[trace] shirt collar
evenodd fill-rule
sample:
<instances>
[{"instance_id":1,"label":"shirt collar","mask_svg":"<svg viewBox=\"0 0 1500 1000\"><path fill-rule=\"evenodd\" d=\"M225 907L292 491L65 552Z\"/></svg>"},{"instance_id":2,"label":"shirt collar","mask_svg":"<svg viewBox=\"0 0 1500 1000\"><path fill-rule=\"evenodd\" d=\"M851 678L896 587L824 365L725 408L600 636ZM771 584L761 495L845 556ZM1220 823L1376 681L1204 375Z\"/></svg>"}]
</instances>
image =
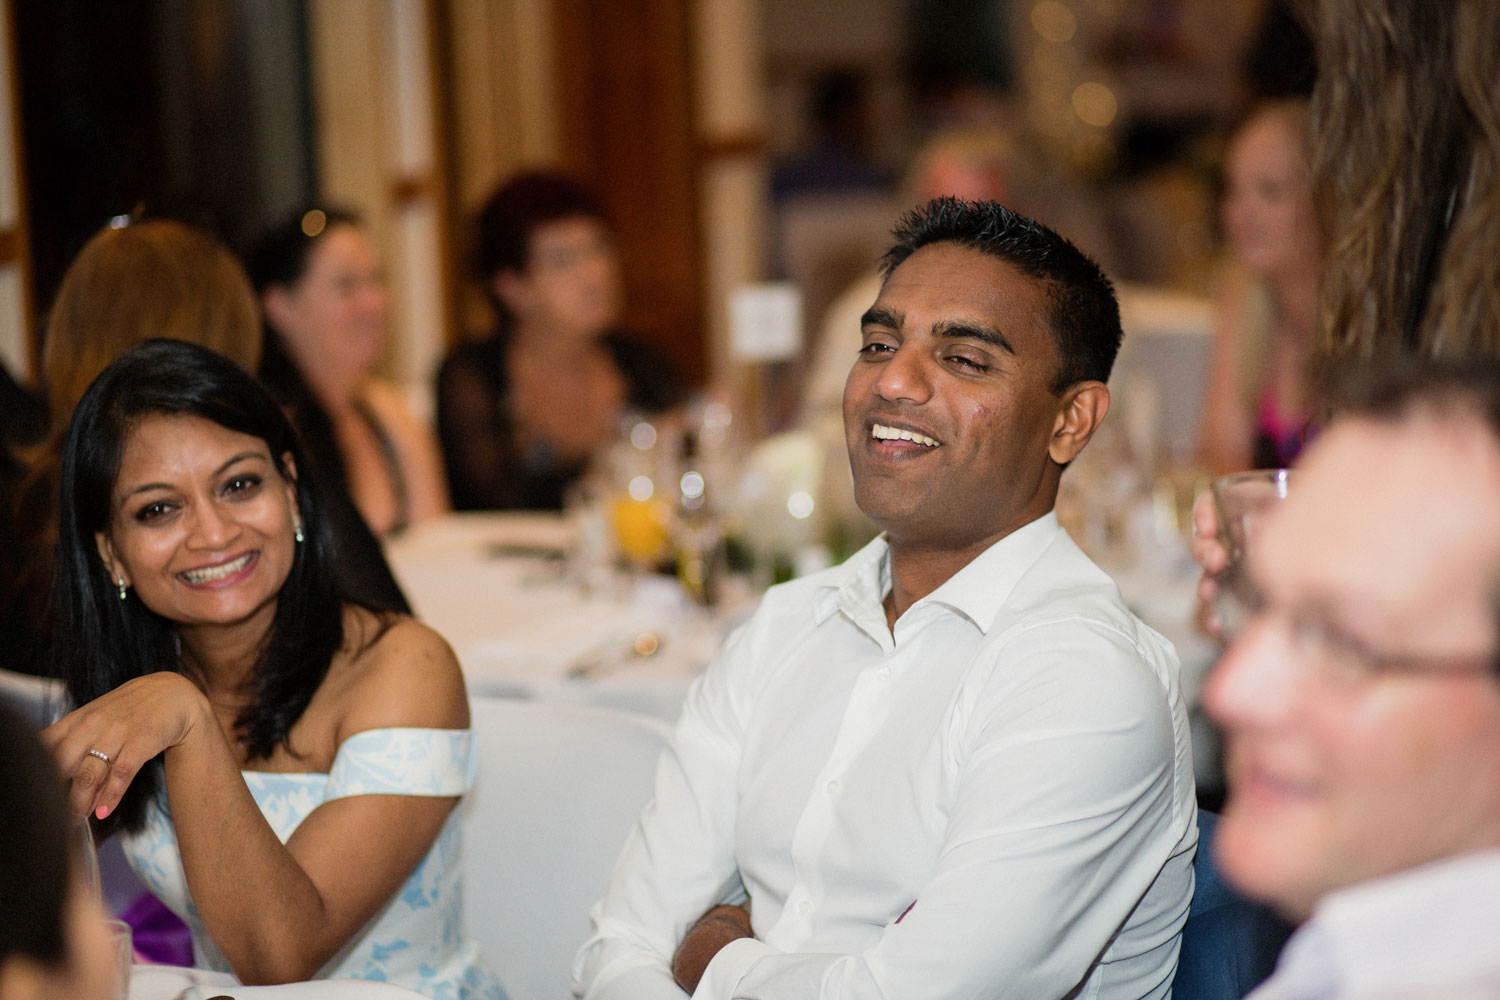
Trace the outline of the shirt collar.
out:
<instances>
[{"instance_id":1,"label":"shirt collar","mask_svg":"<svg viewBox=\"0 0 1500 1000\"><path fill-rule=\"evenodd\" d=\"M1500 920L1500 850L1492 849L1439 861L1339 890L1320 902L1311 920L1293 937L1276 970L1294 980L1331 980L1359 995L1418 982L1429 976L1448 974L1460 976L1477 961L1492 965L1494 928Z\"/></svg>"},{"instance_id":2,"label":"shirt collar","mask_svg":"<svg viewBox=\"0 0 1500 1000\"><path fill-rule=\"evenodd\" d=\"M913 605L913 609L929 603L943 604L968 618L982 631L987 632L1018 582L1062 531L1052 510L998 540L932 592ZM872 606L883 616L883 600L892 587L888 541L883 533L832 571L818 589L813 602L814 621L821 624L842 607L855 620L870 613Z\"/></svg>"}]
</instances>

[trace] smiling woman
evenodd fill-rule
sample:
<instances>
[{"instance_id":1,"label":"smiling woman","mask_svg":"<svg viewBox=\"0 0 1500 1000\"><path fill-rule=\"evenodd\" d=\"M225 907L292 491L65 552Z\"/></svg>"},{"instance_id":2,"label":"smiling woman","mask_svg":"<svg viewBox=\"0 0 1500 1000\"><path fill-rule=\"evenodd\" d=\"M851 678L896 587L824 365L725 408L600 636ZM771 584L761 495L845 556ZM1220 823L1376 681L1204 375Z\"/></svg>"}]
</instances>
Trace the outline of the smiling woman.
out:
<instances>
[{"instance_id":1,"label":"smiling woman","mask_svg":"<svg viewBox=\"0 0 1500 1000\"><path fill-rule=\"evenodd\" d=\"M283 413L253 378L224 358L190 344L157 340L131 350L104 371L84 395L68 428L62 466L52 659L79 707L42 734L69 783L69 807L107 834L123 828L127 856L151 889L190 924L197 964L231 971L250 984L330 977L372 978L474 1000L504 996L459 928L457 800L473 782L467 703L456 661L441 637L406 617L370 610L343 597L332 575L332 547L297 439Z\"/></svg>"}]
</instances>

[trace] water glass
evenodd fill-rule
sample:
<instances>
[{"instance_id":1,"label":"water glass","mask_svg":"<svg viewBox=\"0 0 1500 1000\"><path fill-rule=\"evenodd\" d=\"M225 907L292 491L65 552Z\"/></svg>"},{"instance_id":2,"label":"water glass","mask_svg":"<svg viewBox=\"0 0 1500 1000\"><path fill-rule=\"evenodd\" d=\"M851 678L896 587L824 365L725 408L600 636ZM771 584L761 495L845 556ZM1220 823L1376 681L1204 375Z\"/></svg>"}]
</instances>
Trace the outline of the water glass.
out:
<instances>
[{"instance_id":1,"label":"water glass","mask_svg":"<svg viewBox=\"0 0 1500 1000\"><path fill-rule=\"evenodd\" d=\"M1267 514L1288 496L1293 473L1286 469L1262 469L1219 477L1211 483L1217 527L1217 536L1227 553L1227 564L1218 576L1218 595L1213 608L1227 633L1236 634L1245 623L1236 620L1244 611L1232 595L1242 585L1246 556L1254 542Z\"/></svg>"},{"instance_id":2,"label":"water glass","mask_svg":"<svg viewBox=\"0 0 1500 1000\"><path fill-rule=\"evenodd\" d=\"M118 1000L127 1000L133 963L133 932L130 924L118 919L108 919L106 924L113 948L115 963L115 980L116 991L114 995Z\"/></svg>"}]
</instances>

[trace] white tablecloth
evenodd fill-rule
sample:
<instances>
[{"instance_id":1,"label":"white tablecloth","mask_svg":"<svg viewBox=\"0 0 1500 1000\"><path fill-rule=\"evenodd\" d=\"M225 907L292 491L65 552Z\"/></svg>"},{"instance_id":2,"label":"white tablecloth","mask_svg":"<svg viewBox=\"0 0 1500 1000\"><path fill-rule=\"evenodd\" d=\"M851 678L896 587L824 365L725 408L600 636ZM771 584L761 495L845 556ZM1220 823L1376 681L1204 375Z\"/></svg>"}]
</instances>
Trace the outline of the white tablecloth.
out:
<instances>
[{"instance_id":1,"label":"white tablecloth","mask_svg":"<svg viewBox=\"0 0 1500 1000\"><path fill-rule=\"evenodd\" d=\"M128 1000L209 1000L223 995L234 1000L419 1000L421 994L385 983L349 979L321 980L256 987L241 986L232 975L199 969L170 966L138 964L132 967Z\"/></svg>"},{"instance_id":2,"label":"white tablecloth","mask_svg":"<svg viewBox=\"0 0 1500 1000\"><path fill-rule=\"evenodd\" d=\"M129 1000L178 1000L187 996L211 997L237 986L237 980L231 975L206 970L158 965L136 964L132 969L128 996ZM210 991L199 993L194 987L204 987Z\"/></svg>"},{"instance_id":3,"label":"white tablecloth","mask_svg":"<svg viewBox=\"0 0 1500 1000\"><path fill-rule=\"evenodd\" d=\"M735 613L711 613L689 603L674 579L648 575L634 580L623 576L590 594L573 578L563 557L570 543L570 529L558 515L509 513L460 513L416 526L386 545L389 561L417 616L445 636L456 652L471 693L479 695L577 701L639 711L673 721L690 682L714 655ZM643 657L633 650L642 635L657 642L657 651Z\"/></svg>"},{"instance_id":4,"label":"white tablecloth","mask_svg":"<svg viewBox=\"0 0 1500 1000\"><path fill-rule=\"evenodd\" d=\"M458 654L471 693L490 696L576 701L637 711L674 721L690 682L712 658L733 620L749 612L751 603L740 599L731 610L709 613L686 602L674 579L651 576L623 584L607 593L586 594L569 575L562 554L571 544L569 526L557 515L512 513L458 514L419 525L386 546L391 565L419 617L445 636ZM1219 648L1193 626L1198 572L1184 550L1159 551L1125 565L1105 563L1131 609L1175 644L1182 664L1182 687L1192 715L1196 771L1201 787L1220 787L1217 732L1199 710L1199 692ZM661 649L649 657L632 656L631 645L642 632L657 637Z\"/></svg>"}]
</instances>

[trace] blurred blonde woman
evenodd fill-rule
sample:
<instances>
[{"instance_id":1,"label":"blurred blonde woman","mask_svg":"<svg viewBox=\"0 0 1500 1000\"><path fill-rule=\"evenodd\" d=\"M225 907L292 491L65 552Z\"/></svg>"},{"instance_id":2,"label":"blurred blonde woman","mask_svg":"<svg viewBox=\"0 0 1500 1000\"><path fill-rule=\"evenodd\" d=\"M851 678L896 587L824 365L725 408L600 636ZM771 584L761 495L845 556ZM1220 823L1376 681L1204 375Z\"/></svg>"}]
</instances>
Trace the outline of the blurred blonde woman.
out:
<instances>
[{"instance_id":1,"label":"blurred blonde woman","mask_svg":"<svg viewBox=\"0 0 1500 1000\"><path fill-rule=\"evenodd\" d=\"M64 276L45 325L41 380L50 429L42 443L19 457L26 469L13 504L13 532L21 551L13 553L14 574L0 579L0 645L6 667L36 673L56 528L55 515L61 436L76 404L98 373L131 347L157 336L187 341L210 348L253 373L260 361L262 343L259 314L252 288L234 255L201 230L168 219L109 226L93 236L78 254Z\"/></svg>"},{"instance_id":2,"label":"blurred blonde woman","mask_svg":"<svg viewBox=\"0 0 1500 1000\"><path fill-rule=\"evenodd\" d=\"M1199 459L1215 473L1291 464L1306 438L1313 407L1310 396L1309 363L1317 344L1318 297L1321 251L1309 166L1309 116L1306 102L1290 101L1267 104L1251 114L1232 136L1227 157L1223 221L1234 264L1219 298L1214 341L1200 430Z\"/></svg>"}]
</instances>

